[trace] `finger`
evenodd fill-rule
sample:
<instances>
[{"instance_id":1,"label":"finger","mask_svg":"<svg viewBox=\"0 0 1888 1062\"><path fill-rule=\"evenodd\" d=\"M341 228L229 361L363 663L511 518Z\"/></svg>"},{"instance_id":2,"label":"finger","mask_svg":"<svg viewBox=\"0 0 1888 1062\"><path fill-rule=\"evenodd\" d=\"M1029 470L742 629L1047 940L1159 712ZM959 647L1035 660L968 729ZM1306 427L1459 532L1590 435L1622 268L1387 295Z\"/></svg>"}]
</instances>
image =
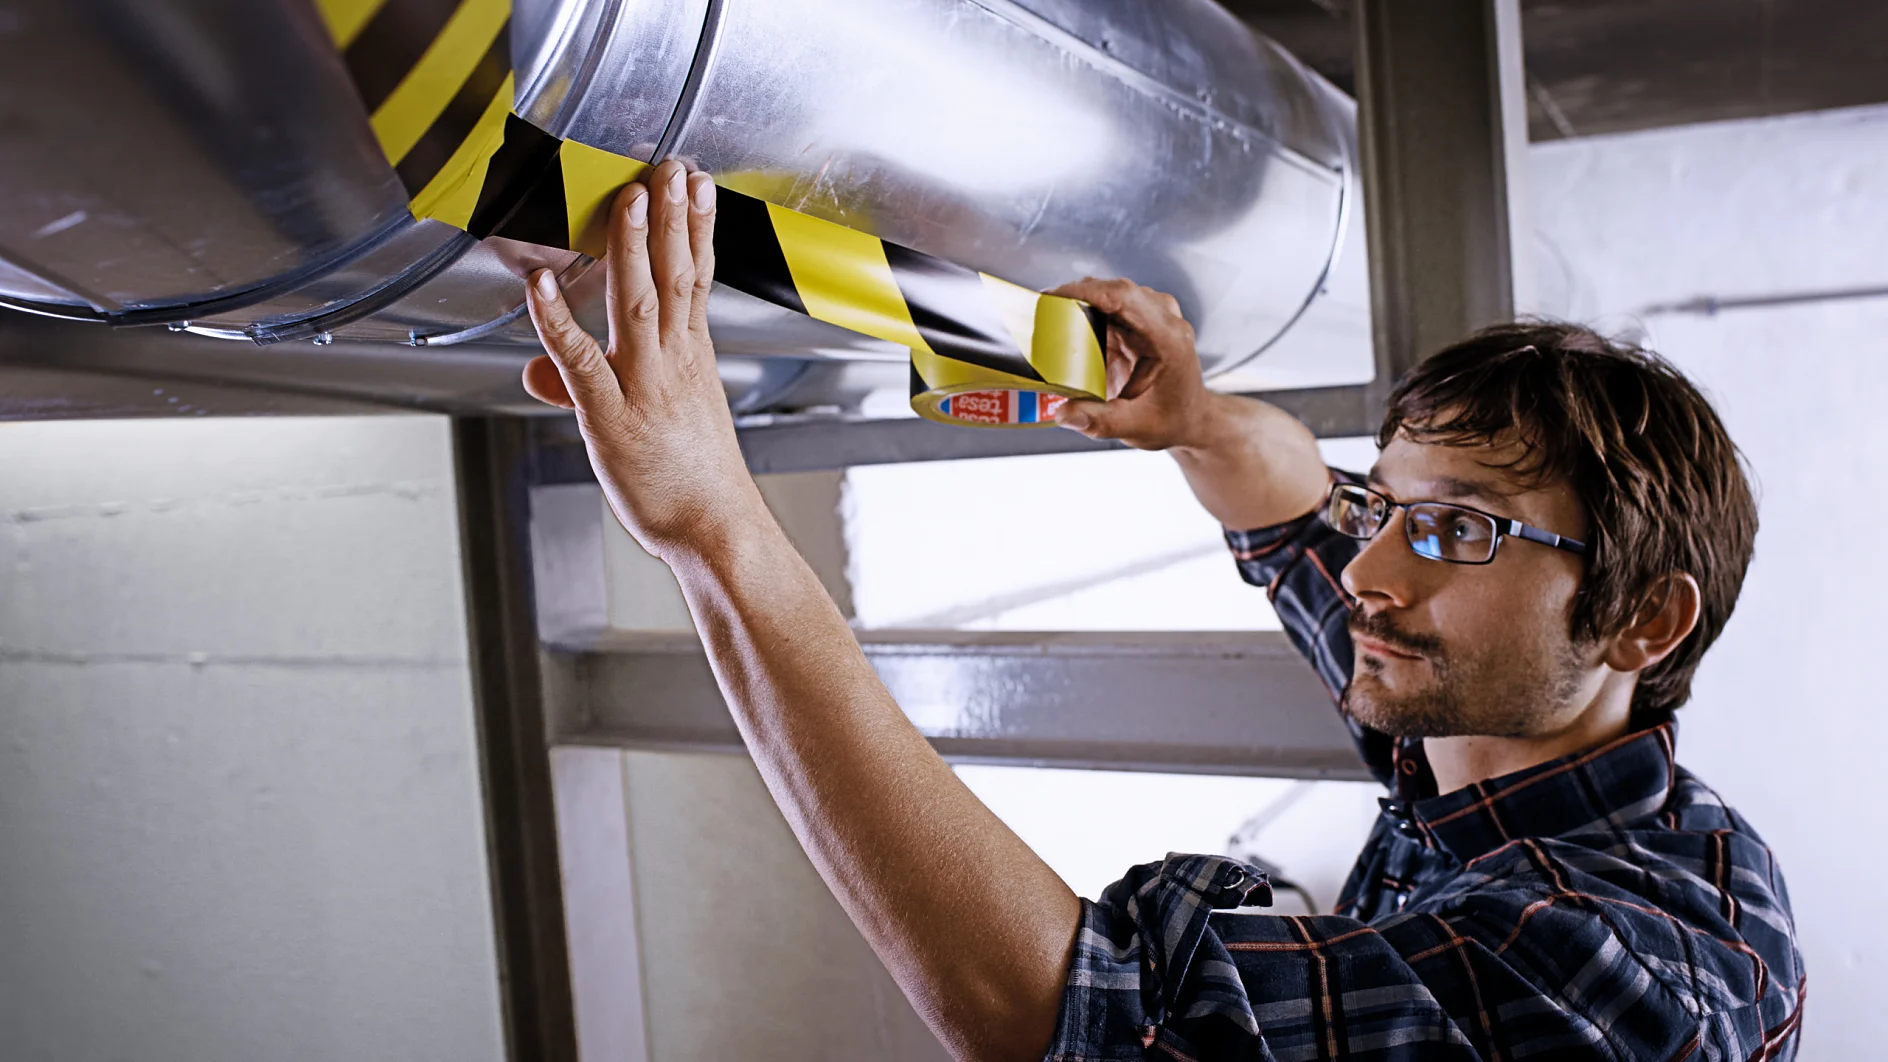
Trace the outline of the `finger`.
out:
<instances>
[{"instance_id":1,"label":"finger","mask_svg":"<svg viewBox=\"0 0 1888 1062\"><path fill-rule=\"evenodd\" d=\"M1162 371L1163 365L1160 360L1153 358L1136 358L1124 380L1112 392L1114 397L1121 401L1130 401L1140 397L1152 388Z\"/></svg>"},{"instance_id":2,"label":"finger","mask_svg":"<svg viewBox=\"0 0 1888 1062\"><path fill-rule=\"evenodd\" d=\"M1135 285L1124 279L1107 279L1088 277L1051 290L1045 294L1081 300L1108 314L1114 314L1119 312L1129 292Z\"/></svg>"},{"instance_id":3,"label":"finger","mask_svg":"<svg viewBox=\"0 0 1888 1062\"><path fill-rule=\"evenodd\" d=\"M659 301L659 328L663 342L673 348L681 341L689 325L695 285L694 257L690 245L690 200L686 169L681 162L671 159L658 166L649 185L653 197L650 207L649 244L651 268Z\"/></svg>"},{"instance_id":4,"label":"finger","mask_svg":"<svg viewBox=\"0 0 1888 1062\"><path fill-rule=\"evenodd\" d=\"M1178 311L1178 303L1168 295L1123 279L1087 278L1052 290L1048 294L1079 299L1095 307L1123 326L1153 336L1172 332L1183 320Z\"/></svg>"},{"instance_id":5,"label":"finger","mask_svg":"<svg viewBox=\"0 0 1888 1062\"><path fill-rule=\"evenodd\" d=\"M1070 400L1057 411L1055 420L1058 425L1078 432L1090 438L1103 439L1120 439L1134 445L1136 440L1144 433L1146 417L1136 404L1122 401Z\"/></svg>"},{"instance_id":6,"label":"finger","mask_svg":"<svg viewBox=\"0 0 1888 1062\"><path fill-rule=\"evenodd\" d=\"M591 415L615 410L622 402L621 385L598 343L574 321L549 269L537 271L526 296L530 314L541 341L558 371L567 397L571 399L574 408Z\"/></svg>"},{"instance_id":7,"label":"finger","mask_svg":"<svg viewBox=\"0 0 1888 1062\"><path fill-rule=\"evenodd\" d=\"M1137 365L1147 362L1128 340L1131 335L1139 336L1122 329L1109 329L1106 333L1104 352L1105 387L1103 397L1109 398L1118 397Z\"/></svg>"},{"instance_id":8,"label":"finger","mask_svg":"<svg viewBox=\"0 0 1888 1062\"><path fill-rule=\"evenodd\" d=\"M645 185L631 182L617 196L610 213L606 284L610 345L622 372L641 355L659 350L658 300L650 269L647 238L650 195Z\"/></svg>"},{"instance_id":9,"label":"finger","mask_svg":"<svg viewBox=\"0 0 1888 1062\"><path fill-rule=\"evenodd\" d=\"M708 297L712 287L715 261L713 241L715 222L716 189L713 179L705 173L694 173L689 176L690 202L689 237L694 259L694 287L689 324L690 330L703 337L707 336L707 313Z\"/></svg>"},{"instance_id":10,"label":"finger","mask_svg":"<svg viewBox=\"0 0 1888 1062\"><path fill-rule=\"evenodd\" d=\"M528 362L523 370L522 381L525 391L534 398L544 403L566 409L575 409L574 404L553 359L546 355L539 355Z\"/></svg>"}]
</instances>

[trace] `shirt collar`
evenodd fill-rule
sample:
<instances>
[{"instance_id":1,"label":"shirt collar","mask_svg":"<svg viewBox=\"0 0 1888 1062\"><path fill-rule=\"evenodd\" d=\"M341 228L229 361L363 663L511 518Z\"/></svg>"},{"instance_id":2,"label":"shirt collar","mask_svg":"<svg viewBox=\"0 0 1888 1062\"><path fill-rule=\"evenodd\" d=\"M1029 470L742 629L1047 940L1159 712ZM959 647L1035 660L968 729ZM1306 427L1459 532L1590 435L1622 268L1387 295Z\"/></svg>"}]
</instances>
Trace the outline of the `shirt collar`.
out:
<instances>
[{"instance_id":1,"label":"shirt collar","mask_svg":"<svg viewBox=\"0 0 1888 1062\"><path fill-rule=\"evenodd\" d=\"M1409 820L1405 831L1419 837L1427 846L1441 848L1466 863L1522 837L1556 837L1598 828L1616 828L1654 813L1666 803L1675 775L1675 724L1669 720L1651 728L1630 733L1602 746L1471 785L1448 794L1386 803L1392 814ZM1420 756L1420 749L1404 747L1398 757Z\"/></svg>"}]
</instances>

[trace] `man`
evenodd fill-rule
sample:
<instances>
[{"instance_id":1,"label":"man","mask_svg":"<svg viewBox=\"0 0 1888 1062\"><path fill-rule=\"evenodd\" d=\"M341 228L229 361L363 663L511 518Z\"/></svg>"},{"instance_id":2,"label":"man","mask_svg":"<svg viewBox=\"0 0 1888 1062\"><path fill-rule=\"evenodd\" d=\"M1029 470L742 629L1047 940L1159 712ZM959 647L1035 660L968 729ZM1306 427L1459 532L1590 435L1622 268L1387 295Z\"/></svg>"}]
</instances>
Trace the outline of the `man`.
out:
<instances>
[{"instance_id":1,"label":"man","mask_svg":"<svg viewBox=\"0 0 1888 1062\"><path fill-rule=\"evenodd\" d=\"M1804 991L1783 882L1762 841L1703 785L1674 765L1671 711L1685 700L1696 663L1729 617L1751 551L1756 512L1735 450L1706 401L1670 367L1571 327L1512 327L1481 334L1420 366L1393 396L1378 464L1366 481L1324 470L1310 434L1278 409L1205 391L1188 329L1171 299L1123 282L1086 281L1063 290L1109 313L1112 401L1070 403L1064 426L1174 453L1201 502L1222 521L1246 579L1269 586L1289 631L1336 694L1370 764L1393 789L1335 916L1285 918L1230 910L1269 898L1262 875L1225 859L1185 855L1133 870L1096 903L1081 900L954 777L879 684L842 618L765 509L737 449L706 329L714 190L708 178L667 162L620 196L611 214L608 351L575 326L548 272L535 277L530 311L549 352L525 371L531 392L576 410L599 480L624 526L676 572L734 717L769 789L819 872L942 1043L963 1059L1790 1058Z\"/></svg>"}]
</instances>

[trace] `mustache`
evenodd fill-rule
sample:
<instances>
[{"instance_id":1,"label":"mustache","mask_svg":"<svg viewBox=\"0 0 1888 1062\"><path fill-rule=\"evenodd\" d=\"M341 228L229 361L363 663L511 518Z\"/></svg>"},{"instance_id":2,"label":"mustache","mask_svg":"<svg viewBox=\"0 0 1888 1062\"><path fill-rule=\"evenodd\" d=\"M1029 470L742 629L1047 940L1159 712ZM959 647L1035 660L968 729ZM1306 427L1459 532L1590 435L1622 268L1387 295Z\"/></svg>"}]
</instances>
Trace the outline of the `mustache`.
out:
<instances>
[{"instance_id":1,"label":"mustache","mask_svg":"<svg viewBox=\"0 0 1888 1062\"><path fill-rule=\"evenodd\" d=\"M1348 628L1353 635L1360 635L1385 644L1395 650L1417 656L1431 657L1440 655L1443 649L1442 641L1434 636L1409 633L1399 629L1384 612L1370 613L1354 611L1349 621Z\"/></svg>"}]
</instances>

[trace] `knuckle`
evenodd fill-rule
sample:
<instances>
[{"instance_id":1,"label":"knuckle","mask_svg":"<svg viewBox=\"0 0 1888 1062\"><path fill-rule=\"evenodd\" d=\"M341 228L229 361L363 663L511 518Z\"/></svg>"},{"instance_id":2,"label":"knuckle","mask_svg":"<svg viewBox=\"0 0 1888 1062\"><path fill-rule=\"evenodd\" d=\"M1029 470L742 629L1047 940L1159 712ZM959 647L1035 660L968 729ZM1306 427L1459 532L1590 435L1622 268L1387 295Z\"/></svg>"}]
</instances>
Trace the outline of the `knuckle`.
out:
<instances>
[{"instance_id":1,"label":"knuckle","mask_svg":"<svg viewBox=\"0 0 1888 1062\"><path fill-rule=\"evenodd\" d=\"M680 270L669 279L669 292L673 298L682 299L690 297L696 289L696 281L692 270Z\"/></svg>"},{"instance_id":2,"label":"knuckle","mask_svg":"<svg viewBox=\"0 0 1888 1062\"><path fill-rule=\"evenodd\" d=\"M655 320L659 313L659 301L652 293L631 299L627 308L630 319L639 322L649 322Z\"/></svg>"}]
</instances>

